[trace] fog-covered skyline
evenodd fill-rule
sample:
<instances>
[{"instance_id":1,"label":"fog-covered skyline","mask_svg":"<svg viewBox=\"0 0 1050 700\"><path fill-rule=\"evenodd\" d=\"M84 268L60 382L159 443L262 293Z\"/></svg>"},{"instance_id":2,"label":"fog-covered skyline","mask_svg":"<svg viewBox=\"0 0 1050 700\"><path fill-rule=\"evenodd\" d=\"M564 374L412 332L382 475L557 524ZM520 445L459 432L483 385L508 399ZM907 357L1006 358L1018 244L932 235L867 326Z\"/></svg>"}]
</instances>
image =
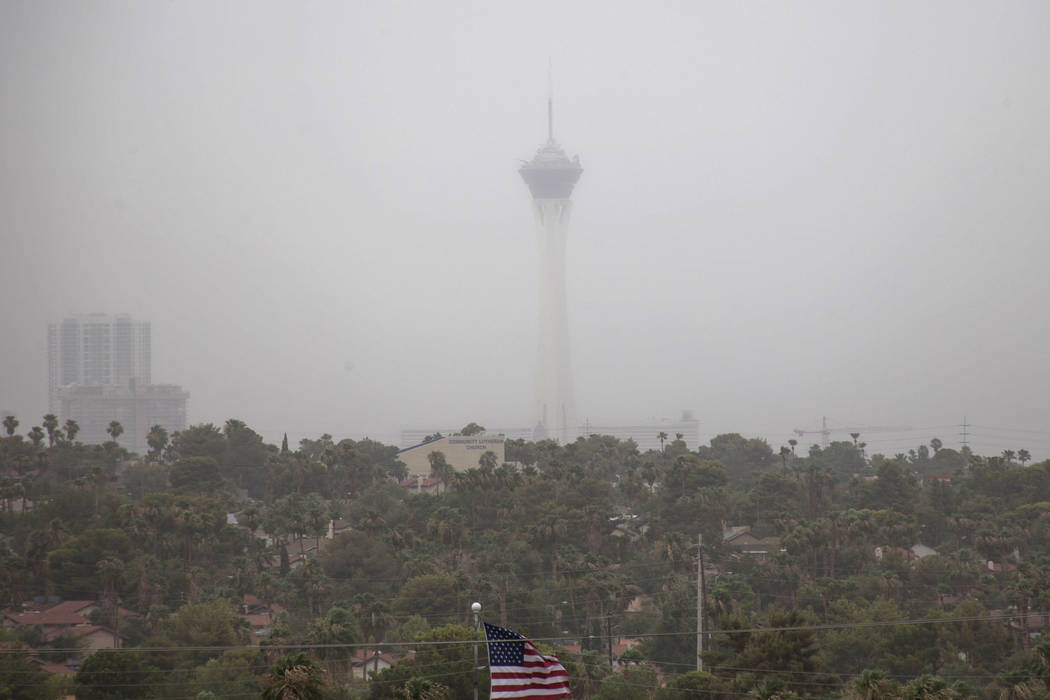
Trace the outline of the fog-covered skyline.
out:
<instances>
[{"instance_id":1,"label":"fog-covered skyline","mask_svg":"<svg viewBox=\"0 0 1050 700\"><path fill-rule=\"evenodd\" d=\"M588 168L577 189L568 249L568 305L578 418L596 423L640 423L694 410L706 439L725 430L765 436L776 449L795 427L816 428L825 414L835 426L911 426L910 433L867 437L870 452L902 452L936 435L953 448L964 416L974 425L972 443L981 453L1026 447L1037 458L1050 457L1046 362L1050 196L1050 6L1043 2L697 3L149 3L12 1L0 5L0 299L0 410L14 410L28 427L47 410L46 324L73 313L127 313L153 323L153 381L181 384L188 392L191 423L240 418L272 440L331 434L396 442L402 426L527 425L535 370L537 253L527 191L515 169L546 138L546 68L555 64L555 137Z\"/></svg>"}]
</instances>

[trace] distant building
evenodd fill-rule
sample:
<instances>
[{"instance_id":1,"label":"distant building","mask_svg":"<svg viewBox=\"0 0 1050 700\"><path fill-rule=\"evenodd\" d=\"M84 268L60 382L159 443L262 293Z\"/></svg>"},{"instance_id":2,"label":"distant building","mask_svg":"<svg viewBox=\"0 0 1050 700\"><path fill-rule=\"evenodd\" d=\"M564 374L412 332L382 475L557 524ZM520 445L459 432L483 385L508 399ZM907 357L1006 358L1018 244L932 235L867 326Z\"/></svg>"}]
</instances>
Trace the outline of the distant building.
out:
<instances>
[{"instance_id":1,"label":"distant building","mask_svg":"<svg viewBox=\"0 0 1050 700\"><path fill-rule=\"evenodd\" d=\"M60 388L75 385L87 387L117 385L132 379L147 386L151 381L151 329L148 321L137 321L126 315L87 314L68 317L59 323L52 323L48 325L49 412L59 414L57 393Z\"/></svg>"},{"instance_id":2,"label":"distant building","mask_svg":"<svg viewBox=\"0 0 1050 700\"><path fill-rule=\"evenodd\" d=\"M186 429L186 403L189 394L176 385L151 385L151 329L149 321L136 320L127 314L111 315L95 313L67 317L60 322L48 324L48 355L49 377L48 409L63 423L70 418L81 426L76 439L86 444L99 444L111 439L105 430L113 420L119 422L124 430L118 441L121 447L141 453L147 449L146 436L152 425L162 425L169 433Z\"/></svg>"},{"instance_id":3,"label":"distant building","mask_svg":"<svg viewBox=\"0 0 1050 700\"><path fill-rule=\"evenodd\" d=\"M596 435L609 435L622 440L633 440L642 452L661 449L660 433L667 434L663 444L669 444L680 434L689 449L696 450L700 443L700 424L691 411L683 411L678 421L667 420L638 424L592 424L588 422L581 426L578 433L583 436Z\"/></svg>"},{"instance_id":4,"label":"distant building","mask_svg":"<svg viewBox=\"0 0 1050 700\"><path fill-rule=\"evenodd\" d=\"M186 405L189 394L176 385L143 385L132 378L119 385L95 386L74 385L60 388L55 394L59 405L57 413L64 420L70 418L75 419L81 428L76 439L87 444L99 444L111 439L106 430L112 421L118 421L124 429L117 442L126 449L141 453L148 449L146 437L152 425L161 425L170 433L187 429Z\"/></svg>"},{"instance_id":5,"label":"distant building","mask_svg":"<svg viewBox=\"0 0 1050 700\"><path fill-rule=\"evenodd\" d=\"M760 559L775 555L785 551L779 538L774 536L764 537L757 537L751 532L750 527L746 526L733 526L723 529L723 544L731 550Z\"/></svg>"},{"instance_id":6,"label":"distant building","mask_svg":"<svg viewBox=\"0 0 1050 700\"><path fill-rule=\"evenodd\" d=\"M405 464L410 475L427 475L430 471L430 463L428 457L432 452L439 451L445 456L446 461L458 472L478 467L480 458L487 450L495 453L498 466L505 462L505 443L506 437L502 435L483 434L470 436L452 435L411 446L400 451L397 456Z\"/></svg>"},{"instance_id":7,"label":"distant building","mask_svg":"<svg viewBox=\"0 0 1050 700\"><path fill-rule=\"evenodd\" d=\"M666 434L665 444L669 444L679 433L690 450L694 450L701 445L700 422L694 416L693 411L682 411L679 420L655 420L651 422L634 424L592 423L588 421L577 427L576 435L583 437L594 435L608 435L623 440L634 440L640 451L655 450L662 449L658 435L662 432ZM428 437L435 434L451 435L456 429L415 428L402 430L400 443L402 448L409 448L420 444ZM491 432L500 434L511 440L533 441L537 439L535 428L523 427L496 428Z\"/></svg>"}]
</instances>

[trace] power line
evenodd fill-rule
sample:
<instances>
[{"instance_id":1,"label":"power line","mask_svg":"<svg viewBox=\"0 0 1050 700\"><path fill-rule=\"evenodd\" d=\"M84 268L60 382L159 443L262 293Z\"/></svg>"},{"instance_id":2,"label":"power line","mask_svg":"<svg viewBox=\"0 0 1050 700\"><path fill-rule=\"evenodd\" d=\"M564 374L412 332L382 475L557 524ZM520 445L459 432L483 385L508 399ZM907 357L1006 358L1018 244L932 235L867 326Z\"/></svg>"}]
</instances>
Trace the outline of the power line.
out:
<instances>
[{"instance_id":1,"label":"power line","mask_svg":"<svg viewBox=\"0 0 1050 700\"><path fill-rule=\"evenodd\" d=\"M707 633L730 635L793 631L815 631L925 625L967 622L1007 621L1049 614L1045 611L1029 611L1026 615L1015 613L877 621L859 621L839 623L821 623L805 625L712 629ZM314 644L306 643L267 644L263 646L249 645L222 645L147 647L133 647L120 650L140 653L173 653L195 651L204 652L249 649L351 649L400 648L464 646L473 644L473 640L438 640L424 641ZM642 633L634 636L640 638L695 636L695 631ZM0 648L0 654L17 654L36 653L40 650L28 649ZM564 636L554 637L533 637L531 641L548 643L564 641ZM52 653L82 651L75 648L47 648L45 652ZM588 638L604 639L617 638L621 635L588 635Z\"/></svg>"}]
</instances>

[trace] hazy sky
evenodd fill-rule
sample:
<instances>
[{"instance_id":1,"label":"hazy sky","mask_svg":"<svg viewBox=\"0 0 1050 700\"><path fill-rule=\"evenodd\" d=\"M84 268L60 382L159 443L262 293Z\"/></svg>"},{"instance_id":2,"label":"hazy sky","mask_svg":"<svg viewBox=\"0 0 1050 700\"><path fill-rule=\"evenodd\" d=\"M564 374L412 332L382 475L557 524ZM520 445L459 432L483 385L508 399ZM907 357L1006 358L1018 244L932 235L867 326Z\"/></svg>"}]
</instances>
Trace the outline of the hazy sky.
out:
<instances>
[{"instance_id":1,"label":"hazy sky","mask_svg":"<svg viewBox=\"0 0 1050 700\"><path fill-rule=\"evenodd\" d=\"M874 450L894 453L937 436L953 447L965 415L979 451L1026 448L1039 457L1050 457L1050 273L1050 2L477 2L6 2L0 8L0 405L31 423L46 411L46 323L75 312L125 312L152 322L154 381L180 384L190 392L191 423L241 418L272 440L331 434L396 442L401 427L529 425L535 357L537 258L528 194L515 169L545 139L546 62L555 63L555 136L583 165L569 239L569 310L579 418L601 423L673 418L693 408L706 437L729 430L766 436L777 449L796 427L817 427L823 414L836 426L909 426L912 432L864 435Z\"/></svg>"}]
</instances>

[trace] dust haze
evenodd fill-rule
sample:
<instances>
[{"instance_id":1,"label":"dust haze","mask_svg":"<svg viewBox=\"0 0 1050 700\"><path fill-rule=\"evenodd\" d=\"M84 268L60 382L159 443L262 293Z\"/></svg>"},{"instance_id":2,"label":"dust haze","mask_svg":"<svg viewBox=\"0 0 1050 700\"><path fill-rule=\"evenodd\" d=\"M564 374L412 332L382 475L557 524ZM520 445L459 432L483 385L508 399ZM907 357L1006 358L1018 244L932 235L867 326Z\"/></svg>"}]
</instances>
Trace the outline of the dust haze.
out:
<instances>
[{"instance_id":1,"label":"dust haze","mask_svg":"<svg viewBox=\"0 0 1050 700\"><path fill-rule=\"evenodd\" d=\"M396 442L403 426L528 426L535 370L537 254L527 189L515 170L546 137L547 59L554 65L555 137L583 162L568 243L568 303L578 417L597 423L640 423L694 410L706 438L727 430L766 437L776 450L796 428L817 428L823 415L836 425L907 427L911 430L866 436L870 451L896 453L937 436L954 448L965 416L978 453L1027 447L1038 460L1050 456L1048 341L1050 190L1050 7L1046 2L487 3L7 2L0 9L0 405L31 425L47 407L46 324L72 313L127 313L153 323L153 381L181 384L190 393L190 423L241 418L271 441L329 434Z\"/></svg>"}]
</instances>

